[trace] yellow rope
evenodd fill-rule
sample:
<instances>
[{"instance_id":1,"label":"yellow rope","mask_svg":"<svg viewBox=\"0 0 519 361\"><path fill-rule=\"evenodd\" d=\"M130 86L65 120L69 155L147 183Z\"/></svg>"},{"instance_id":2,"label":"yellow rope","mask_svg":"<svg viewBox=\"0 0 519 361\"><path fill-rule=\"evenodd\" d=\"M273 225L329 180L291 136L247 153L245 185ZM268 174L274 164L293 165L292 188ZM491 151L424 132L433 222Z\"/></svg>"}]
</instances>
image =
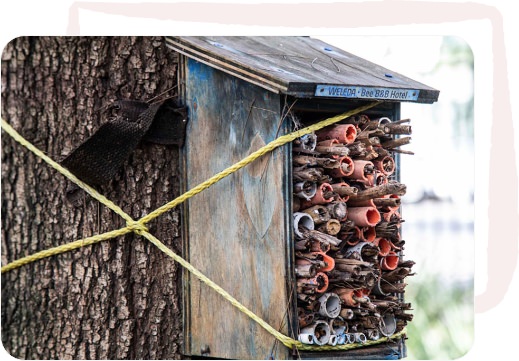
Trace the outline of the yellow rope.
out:
<instances>
[{"instance_id":1,"label":"yellow rope","mask_svg":"<svg viewBox=\"0 0 519 361\"><path fill-rule=\"evenodd\" d=\"M269 143L238 162L217 174L173 200L140 219L142 222L146 223L166 212L190 198L208 188L222 179L242 168L271 151L302 136L316 131L345 119L351 116L367 110L381 102L373 102L366 105L333 117L324 120L286 135L280 137Z\"/></svg>"},{"instance_id":2,"label":"yellow rope","mask_svg":"<svg viewBox=\"0 0 519 361\"><path fill-rule=\"evenodd\" d=\"M51 166L53 168L84 190L90 195L101 203L105 205L119 215L128 222L133 222L133 219L118 206L116 205L87 184L83 182L68 170L46 155L23 137L2 118L1 121L1 128L5 131L14 139L23 146L28 149Z\"/></svg>"},{"instance_id":3,"label":"yellow rope","mask_svg":"<svg viewBox=\"0 0 519 361\"><path fill-rule=\"evenodd\" d=\"M60 254L79 248L90 245L126 234L134 231L128 227L115 230L83 239L78 240L62 245L44 250L22 258L16 260L1 268L1 274L25 265L42 259L48 257Z\"/></svg>"},{"instance_id":4,"label":"yellow rope","mask_svg":"<svg viewBox=\"0 0 519 361\"><path fill-rule=\"evenodd\" d=\"M2 128L18 142L46 162L52 167L76 184L97 200L111 209L127 221L127 227L72 242L56 247L16 260L1 268L2 273L6 272L26 264L51 256L133 232L146 238L167 255L174 260L252 319L286 346L290 348L294 346L301 350L321 351L340 350L346 350L385 342L389 338L382 338L376 341L368 341L363 344L351 344L335 346L320 346L306 345L279 332L239 302L226 291L212 281L188 262L168 248L159 240L147 231L145 224L193 196L203 191L222 179L242 168L269 152L302 136L311 133L375 106L380 102L375 102L325 120L276 139L225 170L217 174L168 203L160 207L139 220L135 221L119 207L91 187L81 181L70 172L47 156L24 138L9 125L3 118L1 124ZM391 338L399 337L405 333L405 329L399 333L392 336Z\"/></svg>"}]
</instances>

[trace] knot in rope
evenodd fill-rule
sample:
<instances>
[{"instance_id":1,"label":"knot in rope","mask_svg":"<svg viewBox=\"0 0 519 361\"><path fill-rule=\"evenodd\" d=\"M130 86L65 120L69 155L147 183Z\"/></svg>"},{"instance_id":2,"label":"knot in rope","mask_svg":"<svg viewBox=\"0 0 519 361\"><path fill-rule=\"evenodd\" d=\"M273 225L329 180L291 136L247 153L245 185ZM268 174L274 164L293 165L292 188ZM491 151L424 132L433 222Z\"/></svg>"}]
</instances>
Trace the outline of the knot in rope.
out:
<instances>
[{"instance_id":1,"label":"knot in rope","mask_svg":"<svg viewBox=\"0 0 519 361\"><path fill-rule=\"evenodd\" d=\"M131 230L133 232L139 235L143 235L143 234L148 232L149 231L147 227L142 223L138 221L127 221L127 228Z\"/></svg>"}]
</instances>

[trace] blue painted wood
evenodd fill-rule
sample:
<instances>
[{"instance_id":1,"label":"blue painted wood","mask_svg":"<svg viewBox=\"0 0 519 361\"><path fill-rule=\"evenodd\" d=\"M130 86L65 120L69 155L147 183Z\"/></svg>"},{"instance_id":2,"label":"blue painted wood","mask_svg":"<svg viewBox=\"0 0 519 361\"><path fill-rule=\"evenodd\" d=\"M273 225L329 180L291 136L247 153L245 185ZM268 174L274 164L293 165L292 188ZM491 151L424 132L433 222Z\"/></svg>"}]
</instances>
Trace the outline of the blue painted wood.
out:
<instances>
[{"instance_id":1,"label":"blue painted wood","mask_svg":"<svg viewBox=\"0 0 519 361\"><path fill-rule=\"evenodd\" d=\"M188 223L187 251L190 262L254 312L276 328L282 324L288 301L285 284L286 252L284 191L287 178L284 171L287 154L286 148L281 148L232 175L188 201L188 212L185 216ZM280 117L280 96L188 58L185 75L186 101L190 114L184 151L186 164L186 187L191 188L218 172L233 164L278 136ZM272 336L213 291L188 275L187 320L186 352L191 355L245 359L265 359L269 356L275 340ZM279 346L274 357L284 359L288 358L288 349ZM200 352L207 347L211 350L209 354ZM281 332L287 333L287 326L282 326Z\"/></svg>"}]
</instances>

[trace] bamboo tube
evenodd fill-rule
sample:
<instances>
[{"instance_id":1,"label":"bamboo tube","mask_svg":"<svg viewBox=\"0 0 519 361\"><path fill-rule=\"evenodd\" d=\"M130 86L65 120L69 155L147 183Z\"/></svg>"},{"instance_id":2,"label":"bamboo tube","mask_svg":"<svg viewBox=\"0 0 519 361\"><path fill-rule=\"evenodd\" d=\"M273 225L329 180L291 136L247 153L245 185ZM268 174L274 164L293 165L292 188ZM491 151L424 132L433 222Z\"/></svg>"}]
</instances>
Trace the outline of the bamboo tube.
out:
<instances>
[{"instance_id":1,"label":"bamboo tube","mask_svg":"<svg viewBox=\"0 0 519 361\"><path fill-rule=\"evenodd\" d=\"M319 166L324 168L331 169L335 168L339 166L339 162L337 160L329 158L318 158L307 156L299 155L293 157L293 163L299 166Z\"/></svg>"},{"instance_id":2,"label":"bamboo tube","mask_svg":"<svg viewBox=\"0 0 519 361\"><path fill-rule=\"evenodd\" d=\"M384 142L381 143L382 147L388 149L396 148L403 145L409 144L411 140L411 137L402 137L404 138L399 138L397 139Z\"/></svg>"},{"instance_id":3,"label":"bamboo tube","mask_svg":"<svg viewBox=\"0 0 519 361\"><path fill-rule=\"evenodd\" d=\"M372 200L377 207L400 207L401 201L399 198L376 198Z\"/></svg>"},{"instance_id":4,"label":"bamboo tube","mask_svg":"<svg viewBox=\"0 0 519 361\"><path fill-rule=\"evenodd\" d=\"M374 186L357 192L358 194L350 195L350 199L356 201L361 201L370 199L379 198L384 197L382 196L393 194L401 196L406 193L406 185L396 182L392 182L378 186Z\"/></svg>"}]
</instances>

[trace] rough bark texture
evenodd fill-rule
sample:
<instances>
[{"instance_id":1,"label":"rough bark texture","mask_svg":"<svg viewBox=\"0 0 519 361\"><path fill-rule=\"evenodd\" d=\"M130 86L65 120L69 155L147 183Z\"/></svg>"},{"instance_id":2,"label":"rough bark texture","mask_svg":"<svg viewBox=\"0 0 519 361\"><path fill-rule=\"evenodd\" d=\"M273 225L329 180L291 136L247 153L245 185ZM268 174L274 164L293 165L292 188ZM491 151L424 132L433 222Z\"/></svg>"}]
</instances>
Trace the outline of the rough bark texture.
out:
<instances>
[{"instance_id":1,"label":"rough bark texture","mask_svg":"<svg viewBox=\"0 0 519 361\"><path fill-rule=\"evenodd\" d=\"M182 340L182 331L179 292L180 269L176 264L143 238L132 234L42 260L2 275L1 314L3 347L14 357L25 359L179 359ZM162 38L100 37L17 38L7 45L2 54L2 117L31 142L56 160L60 160L108 119L97 110L117 99L147 100L176 84L178 56L166 47ZM76 207L65 199L65 191L69 183L66 179L19 145L4 133L2 137L2 265L34 252L124 226L124 220L88 196ZM136 219L175 197L179 193L178 148L142 143L111 182L100 191ZM179 213L174 209L149 224L150 231L176 252L181 252Z\"/></svg>"}]
</instances>

